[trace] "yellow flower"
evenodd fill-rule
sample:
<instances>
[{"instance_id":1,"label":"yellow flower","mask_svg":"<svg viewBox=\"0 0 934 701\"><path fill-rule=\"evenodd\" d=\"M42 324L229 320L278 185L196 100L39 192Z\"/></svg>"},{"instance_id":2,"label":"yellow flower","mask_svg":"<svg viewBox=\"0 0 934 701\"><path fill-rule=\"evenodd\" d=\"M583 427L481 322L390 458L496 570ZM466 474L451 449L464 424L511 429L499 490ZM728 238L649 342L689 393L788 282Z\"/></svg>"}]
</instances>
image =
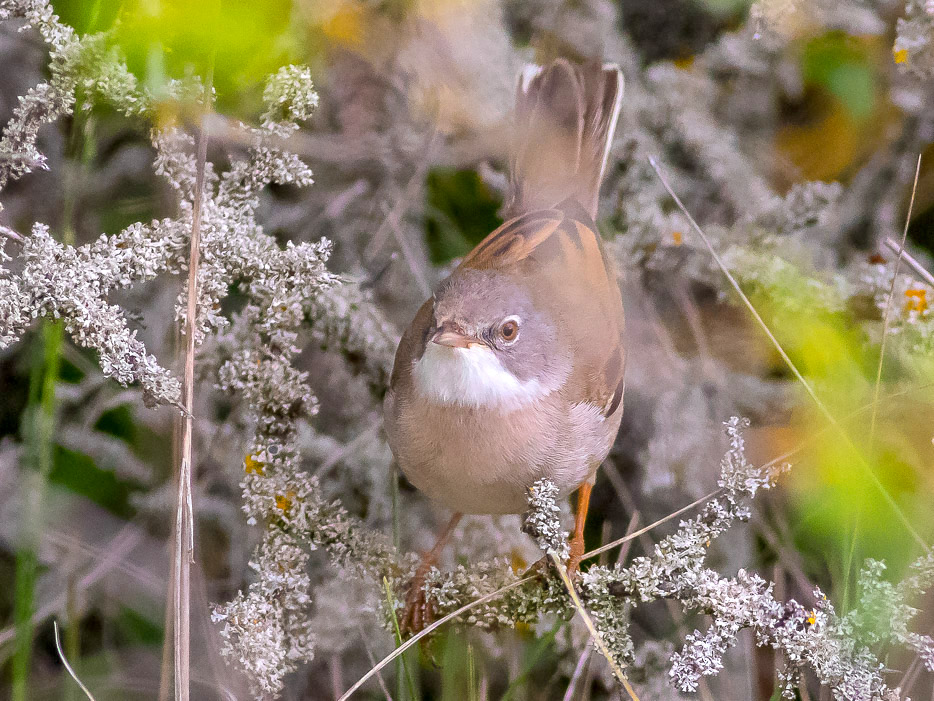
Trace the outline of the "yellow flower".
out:
<instances>
[{"instance_id":1,"label":"yellow flower","mask_svg":"<svg viewBox=\"0 0 934 701\"><path fill-rule=\"evenodd\" d=\"M255 459L253 455L247 455L244 462L246 474L256 474L262 476L265 474L262 464Z\"/></svg>"},{"instance_id":2,"label":"yellow flower","mask_svg":"<svg viewBox=\"0 0 934 701\"><path fill-rule=\"evenodd\" d=\"M285 514L287 514L291 508L296 494L294 491L290 490L284 495L276 495L275 498L276 507Z\"/></svg>"},{"instance_id":3,"label":"yellow flower","mask_svg":"<svg viewBox=\"0 0 934 701\"><path fill-rule=\"evenodd\" d=\"M674 60L675 67L681 70L689 70L693 66L695 59L694 55L680 58Z\"/></svg>"},{"instance_id":4,"label":"yellow flower","mask_svg":"<svg viewBox=\"0 0 934 701\"><path fill-rule=\"evenodd\" d=\"M926 311L928 307L926 299L926 289L909 289L905 291L906 302L904 308L905 313L914 310L922 313Z\"/></svg>"},{"instance_id":5,"label":"yellow flower","mask_svg":"<svg viewBox=\"0 0 934 701\"><path fill-rule=\"evenodd\" d=\"M894 60L896 64L906 64L908 61L908 49L893 50L893 54Z\"/></svg>"},{"instance_id":6,"label":"yellow flower","mask_svg":"<svg viewBox=\"0 0 934 701\"><path fill-rule=\"evenodd\" d=\"M813 625L816 623L816 612L812 610L809 615L807 619L808 624Z\"/></svg>"},{"instance_id":7,"label":"yellow flower","mask_svg":"<svg viewBox=\"0 0 934 701\"><path fill-rule=\"evenodd\" d=\"M672 236L673 244L676 246L680 246L683 241L683 236L682 232L678 231L673 231Z\"/></svg>"}]
</instances>

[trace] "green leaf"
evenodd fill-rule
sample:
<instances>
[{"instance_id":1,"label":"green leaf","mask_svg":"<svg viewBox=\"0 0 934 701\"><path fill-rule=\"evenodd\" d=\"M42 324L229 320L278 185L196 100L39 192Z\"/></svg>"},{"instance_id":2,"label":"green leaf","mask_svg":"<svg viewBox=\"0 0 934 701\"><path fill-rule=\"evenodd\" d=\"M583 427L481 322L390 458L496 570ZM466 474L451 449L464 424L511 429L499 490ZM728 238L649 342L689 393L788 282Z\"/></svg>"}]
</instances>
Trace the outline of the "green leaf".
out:
<instances>
[{"instance_id":1,"label":"green leaf","mask_svg":"<svg viewBox=\"0 0 934 701\"><path fill-rule=\"evenodd\" d=\"M155 3L144 0L96 0L90 3L79 0L56 0L53 5L57 13L82 34L92 31L110 31L112 40L124 56L130 70L157 96L167 80L184 78L193 75L206 76L211 70L219 108L225 111L235 106L244 90L259 87L266 76L282 66L296 61L302 54L302 47L293 22L293 3L289 0L267 0L263 2L244 0L207 0L203 2L189 2L185 0L161 0Z\"/></svg>"},{"instance_id":2,"label":"green leaf","mask_svg":"<svg viewBox=\"0 0 934 701\"><path fill-rule=\"evenodd\" d=\"M130 494L139 487L135 483L121 480L112 472L98 468L90 456L58 446L55 450L53 467L49 476L49 482L85 497L105 509L122 518L130 518L136 512L130 503Z\"/></svg>"}]
</instances>

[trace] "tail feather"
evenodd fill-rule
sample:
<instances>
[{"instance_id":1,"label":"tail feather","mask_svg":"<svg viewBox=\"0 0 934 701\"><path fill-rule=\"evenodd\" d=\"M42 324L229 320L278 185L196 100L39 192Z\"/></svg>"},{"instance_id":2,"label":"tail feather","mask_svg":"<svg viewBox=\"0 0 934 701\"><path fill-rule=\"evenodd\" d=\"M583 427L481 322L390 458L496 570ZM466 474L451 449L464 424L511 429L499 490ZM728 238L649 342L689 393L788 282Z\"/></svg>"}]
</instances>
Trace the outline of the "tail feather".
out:
<instances>
[{"instance_id":1,"label":"tail feather","mask_svg":"<svg viewBox=\"0 0 934 701\"><path fill-rule=\"evenodd\" d=\"M599 191L619 113L623 90L623 77L619 67L612 64L575 65L562 58L544 67L530 65L520 75L516 104L516 133L507 209L510 216L554 206L572 197L595 219Z\"/></svg>"}]
</instances>

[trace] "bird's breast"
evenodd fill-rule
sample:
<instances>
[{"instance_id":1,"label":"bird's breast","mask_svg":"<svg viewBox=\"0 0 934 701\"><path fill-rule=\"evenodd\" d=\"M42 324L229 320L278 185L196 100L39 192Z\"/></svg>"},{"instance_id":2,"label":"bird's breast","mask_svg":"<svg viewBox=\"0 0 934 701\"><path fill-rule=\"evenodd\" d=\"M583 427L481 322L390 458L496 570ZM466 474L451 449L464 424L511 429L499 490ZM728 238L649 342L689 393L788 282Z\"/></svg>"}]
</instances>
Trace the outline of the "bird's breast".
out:
<instances>
[{"instance_id":1,"label":"bird's breast","mask_svg":"<svg viewBox=\"0 0 934 701\"><path fill-rule=\"evenodd\" d=\"M521 380L503 366L493 350L481 344L474 344L465 348L444 346L434 343L428 343L421 357L413 362L412 377L415 392L428 402L446 406L456 406L479 409L496 409L502 411L513 411L529 405L549 395L555 388L541 382L535 378Z\"/></svg>"},{"instance_id":2,"label":"bird's breast","mask_svg":"<svg viewBox=\"0 0 934 701\"><path fill-rule=\"evenodd\" d=\"M410 388L387 397L386 424L391 447L403 472L416 487L452 510L468 513L521 513L527 509L527 489L540 477L551 478L563 493L568 493L589 477L608 451L618 420L612 427L598 411L582 411L579 405L569 405L557 392L513 410L433 402Z\"/></svg>"}]
</instances>

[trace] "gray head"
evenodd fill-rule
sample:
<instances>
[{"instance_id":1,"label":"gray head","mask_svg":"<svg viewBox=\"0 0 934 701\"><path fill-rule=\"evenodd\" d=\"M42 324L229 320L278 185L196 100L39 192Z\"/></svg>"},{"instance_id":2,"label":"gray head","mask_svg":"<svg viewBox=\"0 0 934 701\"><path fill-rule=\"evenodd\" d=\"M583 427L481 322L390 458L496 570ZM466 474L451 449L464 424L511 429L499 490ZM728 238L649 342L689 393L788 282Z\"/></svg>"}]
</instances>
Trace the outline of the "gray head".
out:
<instances>
[{"instance_id":1,"label":"gray head","mask_svg":"<svg viewBox=\"0 0 934 701\"><path fill-rule=\"evenodd\" d=\"M536 307L528 291L512 281L511 277L493 270L462 269L457 271L442 284L434 295L434 314L433 325L428 338L429 344L465 349L475 347L479 350L492 351L501 366L522 382L534 380L552 387L564 379L570 359L559 342L556 321Z\"/></svg>"}]
</instances>

